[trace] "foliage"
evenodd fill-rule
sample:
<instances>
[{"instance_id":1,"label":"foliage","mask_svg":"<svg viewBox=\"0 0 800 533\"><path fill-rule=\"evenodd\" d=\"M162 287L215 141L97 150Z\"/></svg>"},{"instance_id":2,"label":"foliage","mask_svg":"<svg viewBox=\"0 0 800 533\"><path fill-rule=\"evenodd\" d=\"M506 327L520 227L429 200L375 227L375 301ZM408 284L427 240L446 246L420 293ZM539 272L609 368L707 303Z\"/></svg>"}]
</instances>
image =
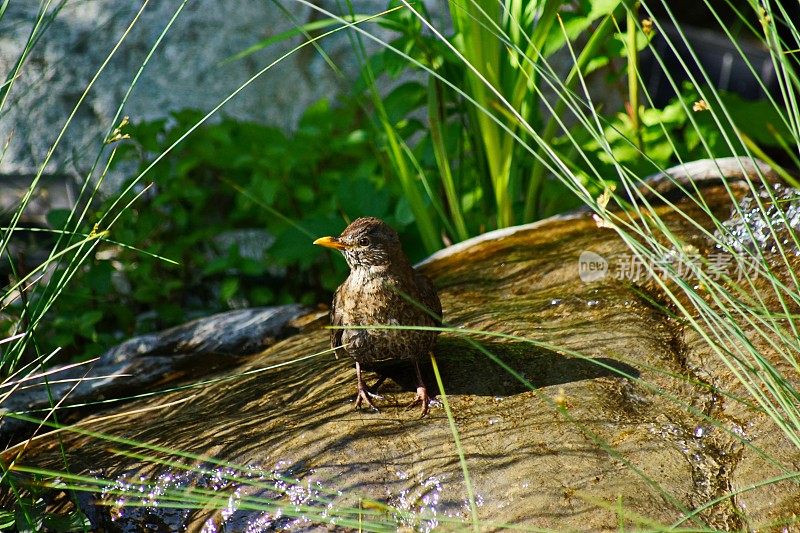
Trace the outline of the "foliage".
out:
<instances>
[{"instance_id":1,"label":"foliage","mask_svg":"<svg viewBox=\"0 0 800 533\"><path fill-rule=\"evenodd\" d=\"M564 74L552 72L548 60L571 45L586 41L577 63L567 75L566 88L574 87L580 72L587 73L628 54L620 40L614 38L613 16L623 13L620 0L562 2L558 0L499 2L487 0L448 4L453 29L451 35L442 35L447 21L433 21L424 4L390 0L386 11L374 19L395 36L369 57L360 34L354 34L355 48L362 63L361 76L353 91L357 98L370 103L374 137L391 167L391 176L398 184L426 250L431 253L445 244L460 241L489 229L527 222L578 204L563 185L546 177L545 156L531 140L541 130L543 142L547 143L555 136L557 120L563 113L563 104L558 97L548 116L548 100L563 90L552 81ZM239 59L274 43L277 37L263 40L234 56ZM301 32L313 31L323 22L317 21L298 27ZM352 13L339 19L342 23L365 18ZM543 197L561 199L543 208ZM637 51L647 45L645 37L636 40Z\"/></svg>"},{"instance_id":2,"label":"foliage","mask_svg":"<svg viewBox=\"0 0 800 533\"><path fill-rule=\"evenodd\" d=\"M720 102L729 110L730 120L721 123L708 111L693 111L694 104L701 100L698 90L688 83L683 86L682 93L662 108L649 108L640 110L637 125L627 112L603 117L602 144L597 136L579 124L569 134L554 139L553 148L566 161L574 162L572 169L583 182L590 185L590 190L597 195L612 179L597 180L596 175L614 177L616 165L622 165L634 175L644 177L680 162L689 162L709 157L709 152L716 157L726 157L736 155L744 149L745 140L749 140L766 150L780 153L790 133L779 113L767 101L747 101L734 94L719 93ZM739 139L738 145L730 146L726 139ZM640 139L641 145L637 145L632 139ZM578 145L581 155L575 158Z\"/></svg>"},{"instance_id":3,"label":"foliage","mask_svg":"<svg viewBox=\"0 0 800 533\"><path fill-rule=\"evenodd\" d=\"M399 34L387 46L364 62L358 94L365 94L375 108L375 128L415 215L417 226L427 244L445 235L445 242L456 242L493 228L534 220L578 206L580 201L552 169L568 164L584 190L596 197L617 174L616 167L623 164L633 175L646 176L681 161L742 153L743 145L731 147L726 139L743 139L751 149L774 148L782 152L792 135L771 102L746 102L734 95L718 94L721 106L730 109L730 120L719 121L706 112L689 117L694 103L701 99L699 90L690 82L684 85L679 96L663 109L641 106L637 55L648 46L654 30L639 27L636 8L619 1L571 2L473 2L449 4L454 33L443 36L422 3L383 15L379 24ZM605 90L617 91L625 109L605 109L596 115L601 132L580 96L573 92L579 80L594 73ZM569 72L558 72L549 64L555 54L569 49L575 60ZM378 89L386 79L406 79L422 73L423 81L405 81L384 95ZM627 27L619 28L619 20L627 14ZM600 104L616 100L605 95Z\"/></svg>"},{"instance_id":4,"label":"foliage","mask_svg":"<svg viewBox=\"0 0 800 533\"><path fill-rule=\"evenodd\" d=\"M587 65L589 57L594 60L592 68L621 55L622 48L608 38L612 27L608 22L619 2L511 2L504 4L490 1L449 4L454 34L443 37L422 4L385 15L380 23L400 35L363 65L362 84L378 111L376 115L397 177L407 191L424 187L427 202L410 201L417 220L427 220L418 226L422 234L434 231L433 241L443 230L451 241L459 241L486 230L535 219L554 212L541 209L541 197L554 187L562 200L550 208L558 210L575 204L565 188L544 179L541 157L532 157L531 134L546 128L543 101L552 89L543 82L543 64L570 41L580 38L588 28L594 28L594 36L585 47L592 52L576 68ZM421 68L425 81L404 83L383 97L376 87L380 76L396 77ZM430 222L432 209L436 214L436 222ZM415 118L421 115L427 116L425 122ZM395 102L403 102L404 111Z\"/></svg>"},{"instance_id":5,"label":"foliage","mask_svg":"<svg viewBox=\"0 0 800 533\"><path fill-rule=\"evenodd\" d=\"M360 126L361 114L355 106L332 108L325 99L308 107L293 133L287 134L275 128L227 118L197 130L151 170L152 187L133 205L124 211L113 227L111 238L130 247L104 243L81 268L75 280L49 314L44 352L61 345L82 356L96 354L120 338L173 325L192 317L232 308L296 302L311 304L324 300L345 275L345 263L310 245L314 237L338 233L348 221L365 214L384 218L400 231L409 254L417 260L423 255L404 199L386 178L368 133ZM132 138L117 150L116 168L145 167L202 115L189 110L173 114L170 118L130 125L125 131ZM100 205L88 226L109 210L116 198L111 198ZM57 226L64 213L51 213L51 220Z\"/></svg>"}]
</instances>

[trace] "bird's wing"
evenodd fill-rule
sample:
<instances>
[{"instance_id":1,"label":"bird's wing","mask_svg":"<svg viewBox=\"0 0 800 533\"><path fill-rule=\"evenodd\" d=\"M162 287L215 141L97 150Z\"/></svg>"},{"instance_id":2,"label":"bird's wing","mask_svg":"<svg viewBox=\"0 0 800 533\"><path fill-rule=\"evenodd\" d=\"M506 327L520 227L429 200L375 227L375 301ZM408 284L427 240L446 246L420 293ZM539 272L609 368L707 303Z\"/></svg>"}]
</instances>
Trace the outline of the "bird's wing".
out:
<instances>
[{"instance_id":1,"label":"bird's wing","mask_svg":"<svg viewBox=\"0 0 800 533\"><path fill-rule=\"evenodd\" d=\"M435 323L436 327L442 325L441 319L442 311L441 303L434 285L431 279L425 275L419 272L416 272L416 280L420 293L420 299L422 304L437 316Z\"/></svg>"},{"instance_id":2,"label":"bird's wing","mask_svg":"<svg viewBox=\"0 0 800 533\"><path fill-rule=\"evenodd\" d=\"M342 293L342 285L335 291L330 312L330 322L331 326L342 326ZM339 347L341 347L343 330L341 329L330 329L331 348L334 349L337 357L339 356Z\"/></svg>"}]
</instances>

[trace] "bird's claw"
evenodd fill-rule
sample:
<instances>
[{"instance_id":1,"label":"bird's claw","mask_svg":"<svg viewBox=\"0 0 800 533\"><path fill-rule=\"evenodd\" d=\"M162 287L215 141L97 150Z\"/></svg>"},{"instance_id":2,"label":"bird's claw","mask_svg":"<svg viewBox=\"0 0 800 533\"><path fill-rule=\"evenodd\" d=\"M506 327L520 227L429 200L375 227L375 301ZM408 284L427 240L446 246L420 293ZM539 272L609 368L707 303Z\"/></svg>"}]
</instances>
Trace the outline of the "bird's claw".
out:
<instances>
[{"instance_id":1,"label":"bird's claw","mask_svg":"<svg viewBox=\"0 0 800 533\"><path fill-rule=\"evenodd\" d=\"M359 409L362 403L366 403L370 408L379 413L379 410L374 404L370 398L383 399L383 397L375 394L364 388L359 388L355 403L355 409Z\"/></svg>"},{"instance_id":2,"label":"bird's claw","mask_svg":"<svg viewBox=\"0 0 800 533\"><path fill-rule=\"evenodd\" d=\"M429 407L431 403L431 399L427 392L426 388L423 386L418 386L416 396L413 401L409 403L406 407L407 410L413 407L419 403L423 404L422 405L422 410L420 418L424 418L429 412Z\"/></svg>"}]
</instances>

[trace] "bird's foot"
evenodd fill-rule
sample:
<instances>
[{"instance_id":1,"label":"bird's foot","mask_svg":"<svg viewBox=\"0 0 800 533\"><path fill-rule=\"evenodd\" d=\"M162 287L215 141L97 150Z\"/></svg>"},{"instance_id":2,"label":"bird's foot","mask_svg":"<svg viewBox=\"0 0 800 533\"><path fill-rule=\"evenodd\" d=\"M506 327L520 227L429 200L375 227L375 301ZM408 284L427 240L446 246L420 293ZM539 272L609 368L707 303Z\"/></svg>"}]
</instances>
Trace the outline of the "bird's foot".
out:
<instances>
[{"instance_id":1,"label":"bird's foot","mask_svg":"<svg viewBox=\"0 0 800 533\"><path fill-rule=\"evenodd\" d=\"M379 413L379 409L373 403L371 398L379 399L383 399L383 397L375 394L370 391L366 388L359 387L357 396L355 402L355 409L359 409L363 402L367 404L370 408Z\"/></svg>"},{"instance_id":2,"label":"bird's foot","mask_svg":"<svg viewBox=\"0 0 800 533\"><path fill-rule=\"evenodd\" d=\"M422 405L421 418L425 417L428 414L430 405L432 400L431 399L427 392L426 387L422 386L418 386L416 396L414 400L405 407L409 409L421 402Z\"/></svg>"}]
</instances>

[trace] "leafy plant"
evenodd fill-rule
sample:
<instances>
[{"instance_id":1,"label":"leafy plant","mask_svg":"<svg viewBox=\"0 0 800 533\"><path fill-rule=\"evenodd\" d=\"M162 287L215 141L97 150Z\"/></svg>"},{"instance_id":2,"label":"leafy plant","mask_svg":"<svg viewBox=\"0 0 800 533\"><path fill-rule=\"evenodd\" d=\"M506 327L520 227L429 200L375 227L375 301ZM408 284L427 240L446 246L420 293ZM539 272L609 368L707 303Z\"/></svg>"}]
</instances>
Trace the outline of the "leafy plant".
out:
<instances>
[{"instance_id":1,"label":"leafy plant","mask_svg":"<svg viewBox=\"0 0 800 533\"><path fill-rule=\"evenodd\" d=\"M492 228L532 220L578 204L560 183L546 178L543 154L532 156L531 135L543 129L545 139L553 139L563 107L548 118L547 101L558 88L543 82L543 77L552 76L547 61L571 42L576 42L591 28L592 34L579 61L567 77L569 87L578 82L577 71L591 71L626 53L620 42L613 40L613 13L621 13L619 0L564 3L556 0L511 2L484 1L448 4L454 33L444 35L423 4L392 0L376 22L396 35L377 52L369 56L362 41L373 36L356 32L353 48L361 62L361 76L353 91L369 110L375 139L403 196L402 205L414 221L425 249L431 253L447 243L460 241ZM243 57L275 42L275 37L257 43L236 56ZM547 194L562 199L545 211L541 198ZM340 18L340 22L364 18L351 12ZM387 92L386 79L404 79ZM323 22L317 20L299 29L311 31ZM644 48L647 39L641 39L636 46Z\"/></svg>"},{"instance_id":2,"label":"leafy plant","mask_svg":"<svg viewBox=\"0 0 800 533\"><path fill-rule=\"evenodd\" d=\"M443 234L445 243L459 241L486 230L541 218L579 205L572 186L555 177L557 167L568 164L581 180L580 187L597 196L617 174L615 165L624 164L632 172L644 177L677 161L733 154L719 128L743 139L764 158L768 157L764 149L775 148L787 153L788 127L769 102L748 103L732 95L719 95L733 111L731 121L720 124L708 115L698 115L696 124L687 117L693 103L702 99L695 84L686 83L677 99L663 109L643 105L638 56L655 34L650 21L646 30L639 25L637 5L615 1L571 2L473 2L449 4L454 33L445 36L422 4L408 4L398 1L388 5L407 7L384 15L379 24L399 34L383 50L363 61L361 84L355 90L368 98L375 110L375 129L416 218L418 229L432 252ZM592 118L577 88L579 81L593 74L606 86L618 92L624 109L605 109ZM406 81L385 94L379 90L385 78L406 77L421 72L423 81ZM553 67L554 57L567 51L575 57L570 69ZM598 138L596 127L603 128L605 137ZM595 105L614 101L606 97Z\"/></svg>"},{"instance_id":3,"label":"leafy plant","mask_svg":"<svg viewBox=\"0 0 800 533\"><path fill-rule=\"evenodd\" d=\"M581 125L574 127L569 134L553 139L553 149L566 161L573 161L572 169L594 194L602 192L603 184L595 179L595 175L614 176L616 165L624 165L627 170L636 176L647 176L672 165L677 161L692 161L709 157L709 152L716 157L729 157L737 154L725 139L740 138L750 146L758 146L762 157L768 158L767 152L783 153L784 140L792 136L783 118L768 101L746 101L734 94L719 93L720 101L730 112L730 120L720 123L707 111L691 111L695 104L702 99L699 92L693 85L685 83L681 93L662 108L641 109L636 123L628 113L621 112L611 116L603 117L603 136L599 137ZM576 144L580 147L581 157L576 157Z\"/></svg>"},{"instance_id":4,"label":"leafy plant","mask_svg":"<svg viewBox=\"0 0 800 533\"><path fill-rule=\"evenodd\" d=\"M363 215L381 216L403 233L404 242L412 257L419 259L423 254L399 190L387 181L370 137L360 125L364 118L355 106L333 108L323 99L308 108L290 135L276 128L228 119L199 129L151 170L151 186L137 203L122 212L113 229L113 241L127 245L102 244L81 267L76 279L48 315L44 351L60 347L81 355L95 354L124 337L173 325L193 317L232 308L295 302L310 304L325 300L345 274L345 265L311 247L313 237L338 233L350 220ZM202 115L188 109L165 119L129 125L124 132L131 137L116 153L115 168L145 167ZM85 231L117 201L113 198L100 204ZM55 226L66 214L55 212L50 215Z\"/></svg>"},{"instance_id":5,"label":"leafy plant","mask_svg":"<svg viewBox=\"0 0 800 533\"><path fill-rule=\"evenodd\" d=\"M444 36L422 3L391 2L378 23L398 35L377 53L367 58L360 33L354 40L362 61L362 75L354 93L365 96L373 109L373 127L429 253L447 243L459 241L492 228L536 219L578 205L566 186L549 176L549 158L541 147L553 141L566 106L561 88L550 79L556 77L547 60L579 40L591 28L591 35L573 68L566 74L567 91L579 81L578 73L587 73L627 55L621 39L614 39L614 16L623 13L620 2L473 2L449 4L454 33ZM410 78L386 93L382 89L385 78ZM647 45L647 38L635 39L637 51ZM548 102L555 92L555 105Z\"/></svg>"}]
</instances>

